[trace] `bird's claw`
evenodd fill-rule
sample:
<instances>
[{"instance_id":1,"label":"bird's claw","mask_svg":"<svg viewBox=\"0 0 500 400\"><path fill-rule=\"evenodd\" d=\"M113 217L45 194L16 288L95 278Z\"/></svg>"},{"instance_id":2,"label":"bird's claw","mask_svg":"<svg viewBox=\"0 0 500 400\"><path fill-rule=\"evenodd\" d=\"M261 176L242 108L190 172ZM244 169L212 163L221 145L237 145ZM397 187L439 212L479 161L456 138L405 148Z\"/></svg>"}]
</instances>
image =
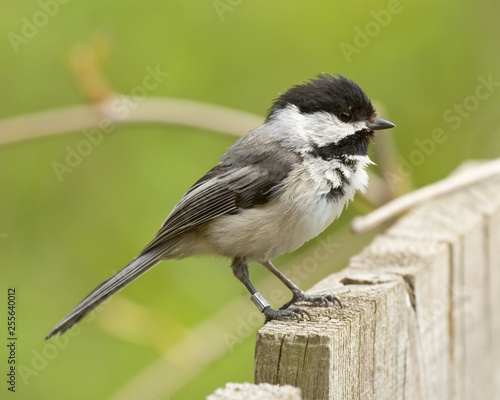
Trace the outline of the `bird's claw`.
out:
<instances>
[{"instance_id":1,"label":"bird's claw","mask_svg":"<svg viewBox=\"0 0 500 400\"><path fill-rule=\"evenodd\" d=\"M311 295L307 294L302 291L294 292L291 300L280 307L280 310L284 310L289 309L290 306L297 303L304 303L308 304L312 306L321 307L327 307L331 303L338 303L342 309L342 304L340 300L337 296L329 294L325 295Z\"/></svg>"},{"instance_id":2,"label":"bird's claw","mask_svg":"<svg viewBox=\"0 0 500 400\"><path fill-rule=\"evenodd\" d=\"M311 321L311 316L307 311L300 308L294 307L292 308L275 310L269 307L263 310L263 312L266 318L266 322L273 320L295 320L299 321L305 319L306 317Z\"/></svg>"}]
</instances>

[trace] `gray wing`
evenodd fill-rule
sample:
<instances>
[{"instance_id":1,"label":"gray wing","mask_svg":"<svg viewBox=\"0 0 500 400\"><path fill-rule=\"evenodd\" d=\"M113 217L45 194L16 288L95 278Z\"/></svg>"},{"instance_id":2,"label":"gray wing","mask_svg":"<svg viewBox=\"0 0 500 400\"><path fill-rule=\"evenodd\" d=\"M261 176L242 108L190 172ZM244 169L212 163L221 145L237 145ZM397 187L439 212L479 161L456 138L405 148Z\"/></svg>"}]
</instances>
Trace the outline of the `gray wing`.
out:
<instances>
[{"instance_id":1,"label":"gray wing","mask_svg":"<svg viewBox=\"0 0 500 400\"><path fill-rule=\"evenodd\" d=\"M219 165L212 169L189 190L175 207L164 223L154 239L149 243L141 253L146 253L160 244L197 227L222 215L238 213L245 209L251 208L268 203L282 191L282 183L300 157L296 154L289 151L274 143L268 143L259 151L244 141L240 140L226 154Z\"/></svg>"}]
</instances>

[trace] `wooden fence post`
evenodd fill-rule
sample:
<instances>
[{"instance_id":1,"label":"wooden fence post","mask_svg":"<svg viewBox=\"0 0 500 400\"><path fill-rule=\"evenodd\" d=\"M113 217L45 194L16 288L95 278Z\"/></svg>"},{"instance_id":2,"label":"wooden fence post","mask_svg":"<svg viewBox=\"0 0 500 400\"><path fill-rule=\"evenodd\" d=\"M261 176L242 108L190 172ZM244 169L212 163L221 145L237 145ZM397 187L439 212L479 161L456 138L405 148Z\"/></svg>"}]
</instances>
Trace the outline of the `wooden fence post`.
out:
<instances>
[{"instance_id":1,"label":"wooden fence post","mask_svg":"<svg viewBox=\"0 0 500 400\"><path fill-rule=\"evenodd\" d=\"M345 308L308 308L313 321L285 322L271 321L258 331L255 358L255 383L289 384L301 388L303 400L340 399L440 399L500 399L500 178L494 178L429 202L411 211L350 261L349 266L341 272L330 276L311 288L310 293L334 293L341 297Z\"/></svg>"}]
</instances>

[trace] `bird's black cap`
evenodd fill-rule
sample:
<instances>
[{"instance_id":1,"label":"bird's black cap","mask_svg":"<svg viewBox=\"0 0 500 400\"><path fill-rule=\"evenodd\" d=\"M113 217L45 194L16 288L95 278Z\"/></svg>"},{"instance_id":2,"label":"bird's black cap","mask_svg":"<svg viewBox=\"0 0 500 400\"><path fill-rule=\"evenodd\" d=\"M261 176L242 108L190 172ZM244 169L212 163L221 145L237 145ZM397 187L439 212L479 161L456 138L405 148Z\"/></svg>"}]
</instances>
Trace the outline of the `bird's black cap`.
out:
<instances>
[{"instance_id":1,"label":"bird's black cap","mask_svg":"<svg viewBox=\"0 0 500 400\"><path fill-rule=\"evenodd\" d=\"M333 76L325 74L321 74L315 79L305 84L299 85L293 87L276 99L268 114L267 119L270 119L277 110L282 109L291 104L297 106L301 113L311 113L323 111L334 114L338 116L343 112L348 112L352 114L354 121L371 119L375 114L375 110L370 100L363 90L354 82L341 75Z\"/></svg>"}]
</instances>

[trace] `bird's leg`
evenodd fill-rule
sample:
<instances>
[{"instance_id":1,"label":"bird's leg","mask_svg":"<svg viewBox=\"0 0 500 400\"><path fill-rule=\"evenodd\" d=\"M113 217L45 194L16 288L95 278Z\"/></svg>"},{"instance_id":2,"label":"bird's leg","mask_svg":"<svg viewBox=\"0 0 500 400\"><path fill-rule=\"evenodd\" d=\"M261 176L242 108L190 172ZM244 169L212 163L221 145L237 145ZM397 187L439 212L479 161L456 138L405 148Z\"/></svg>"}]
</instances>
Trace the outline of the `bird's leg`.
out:
<instances>
[{"instance_id":1,"label":"bird's leg","mask_svg":"<svg viewBox=\"0 0 500 400\"><path fill-rule=\"evenodd\" d=\"M246 262L243 258L236 257L231 264L232 271L236 278L242 282L251 294L251 299L257 307L266 317L266 322L273 319L284 320L294 319L299 320L307 316L310 318L310 315L305 311L299 308L294 307L292 308L276 310L272 309L266 299L254 287L249 278L248 266Z\"/></svg>"},{"instance_id":2,"label":"bird's leg","mask_svg":"<svg viewBox=\"0 0 500 400\"><path fill-rule=\"evenodd\" d=\"M288 278L275 267L270 261L260 263L265 267L281 280L292 292L292 299L280 307L280 310L284 310L289 308L292 305L296 303L306 303L310 304L314 306L322 306L326 307L329 303L333 303L337 302L342 308L341 300L336 296L328 294L329 295L311 295L307 294L303 291Z\"/></svg>"}]
</instances>

